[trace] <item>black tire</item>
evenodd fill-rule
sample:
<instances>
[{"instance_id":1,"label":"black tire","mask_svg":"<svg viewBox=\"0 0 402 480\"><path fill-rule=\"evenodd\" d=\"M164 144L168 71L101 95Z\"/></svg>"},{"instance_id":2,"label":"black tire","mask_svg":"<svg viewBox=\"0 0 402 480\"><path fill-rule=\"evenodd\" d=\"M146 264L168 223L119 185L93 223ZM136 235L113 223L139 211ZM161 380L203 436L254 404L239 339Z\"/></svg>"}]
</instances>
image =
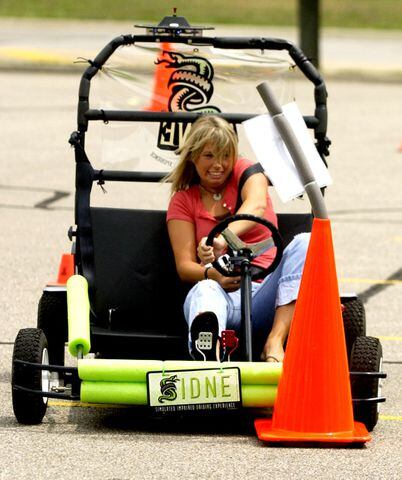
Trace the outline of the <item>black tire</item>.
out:
<instances>
[{"instance_id":1,"label":"black tire","mask_svg":"<svg viewBox=\"0 0 402 480\"><path fill-rule=\"evenodd\" d=\"M341 299L344 307L342 315L343 319L348 358L350 358L353 345L357 337L362 337L366 335L366 324L365 309L361 300L356 297L346 298Z\"/></svg>"},{"instance_id":2,"label":"black tire","mask_svg":"<svg viewBox=\"0 0 402 480\"><path fill-rule=\"evenodd\" d=\"M378 338L370 337L357 337L352 349L350 363L350 372L380 372L382 365L382 347ZM381 388L381 379L377 378L363 377L352 377L351 382L352 398L357 399L379 397ZM378 421L379 411L379 403L360 403L358 402L354 404L354 420L364 423L369 432L373 430Z\"/></svg>"},{"instance_id":3,"label":"black tire","mask_svg":"<svg viewBox=\"0 0 402 480\"><path fill-rule=\"evenodd\" d=\"M44 291L38 305L38 310L37 327L44 332L48 342L50 364L57 365L64 365L65 343L67 341L68 331L67 311L66 292L48 292Z\"/></svg>"},{"instance_id":4,"label":"black tire","mask_svg":"<svg viewBox=\"0 0 402 480\"><path fill-rule=\"evenodd\" d=\"M42 330L33 328L27 328L19 331L15 341L13 354L12 377L12 400L14 413L19 423L32 425L41 423L47 408L47 398L17 389L16 386L37 390L43 390L44 386L42 375L47 375L40 370L25 367L14 361L19 360L36 363L46 363L47 343L46 338Z\"/></svg>"}]
</instances>

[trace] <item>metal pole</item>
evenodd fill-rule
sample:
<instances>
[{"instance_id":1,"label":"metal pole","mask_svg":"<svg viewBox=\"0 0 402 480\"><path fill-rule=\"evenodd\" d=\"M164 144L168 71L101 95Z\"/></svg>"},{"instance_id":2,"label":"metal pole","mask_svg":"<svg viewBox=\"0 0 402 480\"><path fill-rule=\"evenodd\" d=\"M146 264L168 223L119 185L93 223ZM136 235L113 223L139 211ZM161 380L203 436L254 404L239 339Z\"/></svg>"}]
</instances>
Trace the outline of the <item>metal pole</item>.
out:
<instances>
[{"instance_id":1,"label":"metal pole","mask_svg":"<svg viewBox=\"0 0 402 480\"><path fill-rule=\"evenodd\" d=\"M302 149L289 123L284 115L281 107L267 83L265 81L256 87L269 112L293 160L301 181L308 196L311 204L313 213L316 218L324 219L328 218L328 214L322 193L316 181L313 173Z\"/></svg>"},{"instance_id":2,"label":"metal pole","mask_svg":"<svg viewBox=\"0 0 402 480\"><path fill-rule=\"evenodd\" d=\"M241 267L242 272L241 281L241 306L242 330L242 336L244 339L244 346L243 351L246 361L252 362L252 331L251 308L252 295L251 282L252 282L251 277L250 263L247 259L242 262Z\"/></svg>"},{"instance_id":3,"label":"metal pole","mask_svg":"<svg viewBox=\"0 0 402 480\"><path fill-rule=\"evenodd\" d=\"M299 44L301 49L316 67L319 68L319 38L320 16L320 0L298 0L298 7L299 31Z\"/></svg>"}]
</instances>

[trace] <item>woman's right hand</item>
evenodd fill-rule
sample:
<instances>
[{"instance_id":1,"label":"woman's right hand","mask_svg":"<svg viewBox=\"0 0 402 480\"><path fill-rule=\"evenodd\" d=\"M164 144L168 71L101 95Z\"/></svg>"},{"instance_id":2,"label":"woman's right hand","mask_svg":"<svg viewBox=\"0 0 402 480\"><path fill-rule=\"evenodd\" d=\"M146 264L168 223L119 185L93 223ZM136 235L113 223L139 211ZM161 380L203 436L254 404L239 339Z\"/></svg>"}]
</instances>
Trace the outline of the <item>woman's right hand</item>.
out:
<instances>
[{"instance_id":1,"label":"woman's right hand","mask_svg":"<svg viewBox=\"0 0 402 480\"><path fill-rule=\"evenodd\" d=\"M207 246L206 243L207 237L203 237L200 241L197 248L197 253L199 260L200 258L201 263L205 265L209 263L212 263L223 254L227 246L226 242L222 236L219 236L213 240L213 246Z\"/></svg>"}]
</instances>

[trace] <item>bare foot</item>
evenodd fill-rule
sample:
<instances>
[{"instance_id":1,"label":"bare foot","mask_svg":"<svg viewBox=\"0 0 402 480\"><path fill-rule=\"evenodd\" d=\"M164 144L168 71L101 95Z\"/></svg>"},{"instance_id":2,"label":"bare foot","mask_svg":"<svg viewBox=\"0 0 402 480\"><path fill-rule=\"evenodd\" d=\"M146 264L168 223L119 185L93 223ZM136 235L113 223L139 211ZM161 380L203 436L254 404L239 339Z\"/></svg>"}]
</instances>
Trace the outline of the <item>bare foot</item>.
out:
<instances>
[{"instance_id":1,"label":"bare foot","mask_svg":"<svg viewBox=\"0 0 402 480\"><path fill-rule=\"evenodd\" d=\"M266 346L263 351L261 355L261 360L262 360L266 362L283 362L284 356L284 351L282 346L270 347Z\"/></svg>"}]
</instances>

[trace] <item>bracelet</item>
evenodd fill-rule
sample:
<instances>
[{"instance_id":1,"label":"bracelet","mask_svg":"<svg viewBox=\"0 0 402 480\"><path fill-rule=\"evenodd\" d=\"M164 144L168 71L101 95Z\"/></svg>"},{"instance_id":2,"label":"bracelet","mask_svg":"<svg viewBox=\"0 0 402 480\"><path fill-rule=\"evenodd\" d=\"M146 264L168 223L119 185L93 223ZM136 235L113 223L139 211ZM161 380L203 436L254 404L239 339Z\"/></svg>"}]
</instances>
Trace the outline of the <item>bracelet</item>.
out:
<instances>
[{"instance_id":1,"label":"bracelet","mask_svg":"<svg viewBox=\"0 0 402 480\"><path fill-rule=\"evenodd\" d=\"M208 280L208 270L212 268L212 264L210 263L205 265L204 274L204 279Z\"/></svg>"}]
</instances>

